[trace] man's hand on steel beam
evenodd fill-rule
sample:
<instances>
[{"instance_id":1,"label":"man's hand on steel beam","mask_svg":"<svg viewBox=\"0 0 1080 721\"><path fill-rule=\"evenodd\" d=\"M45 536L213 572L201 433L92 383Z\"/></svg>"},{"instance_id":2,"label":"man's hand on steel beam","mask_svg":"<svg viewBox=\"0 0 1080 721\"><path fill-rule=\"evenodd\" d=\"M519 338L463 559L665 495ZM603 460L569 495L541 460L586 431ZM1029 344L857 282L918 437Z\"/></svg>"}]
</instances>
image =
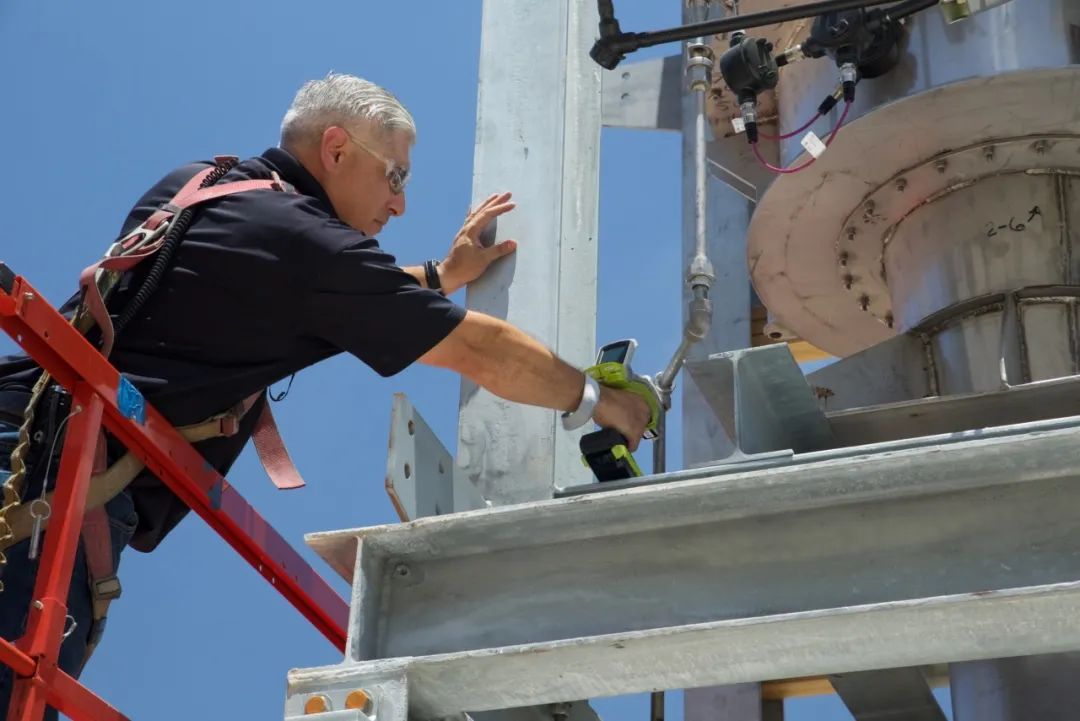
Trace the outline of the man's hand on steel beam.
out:
<instances>
[{"instance_id":1,"label":"man's hand on steel beam","mask_svg":"<svg viewBox=\"0 0 1080 721\"><path fill-rule=\"evenodd\" d=\"M516 251L517 244L515 240L505 240L486 248L481 244L480 237L485 228L496 218L510 211L516 206L511 200L511 192L505 192L500 194L493 194L477 207L468 213L464 224L452 244L446 260L441 263L438 270L442 287L448 295L481 276L494 261Z\"/></svg>"}]
</instances>

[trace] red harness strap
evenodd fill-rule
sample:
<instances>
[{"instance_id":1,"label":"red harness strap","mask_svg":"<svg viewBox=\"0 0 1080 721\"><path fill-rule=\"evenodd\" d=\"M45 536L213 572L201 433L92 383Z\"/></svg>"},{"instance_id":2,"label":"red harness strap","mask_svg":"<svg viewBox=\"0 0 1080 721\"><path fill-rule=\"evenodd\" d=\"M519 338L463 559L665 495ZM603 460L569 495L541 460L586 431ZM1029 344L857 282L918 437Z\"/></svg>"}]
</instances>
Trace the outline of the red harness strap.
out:
<instances>
[{"instance_id":1,"label":"red harness strap","mask_svg":"<svg viewBox=\"0 0 1080 721\"><path fill-rule=\"evenodd\" d=\"M267 400L256 422L252 437L253 444L261 463L270 479L279 490L288 490L303 487L305 483L288 452L271 411L269 399Z\"/></svg>"},{"instance_id":2,"label":"red harness strap","mask_svg":"<svg viewBox=\"0 0 1080 721\"><path fill-rule=\"evenodd\" d=\"M256 190L288 191L288 186L275 175L270 181L262 179L238 181L200 188L205 179L223 163L235 161L230 157L215 158L217 164L196 173L167 204L155 212L145 221L110 247L103 259L83 270L80 276L80 285L87 310L100 329L102 342L101 353L107 358L111 353L115 337L114 328L98 282L104 272L112 272L118 276L157 252L163 244L172 219L183 210L228 195Z\"/></svg>"}]
</instances>

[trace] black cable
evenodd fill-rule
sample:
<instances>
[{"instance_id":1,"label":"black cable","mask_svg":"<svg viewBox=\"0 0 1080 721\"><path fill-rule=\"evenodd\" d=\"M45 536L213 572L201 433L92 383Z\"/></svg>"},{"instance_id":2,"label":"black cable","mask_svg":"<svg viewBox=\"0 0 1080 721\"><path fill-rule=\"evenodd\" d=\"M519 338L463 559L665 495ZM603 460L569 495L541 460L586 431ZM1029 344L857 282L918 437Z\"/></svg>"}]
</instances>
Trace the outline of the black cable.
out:
<instances>
[{"instance_id":1,"label":"black cable","mask_svg":"<svg viewBox=\"0 0 1080 721\"><path fill-rule=\"evenodd\" d=\"M164 274L171 262L173 256L183 237L187 232L194 217L194 209L188 208L174 216L162 245L154 256L154 260L150 270L137 291L114 323L114 335L119 336L120 332L130 323L157 289ZM203 189L215 184L234 167L235 161L230 161L217 165L214 169L202 182L199 187Z\"/></svg>"},{"instance_id":2,"label":"black cable","mask_svg":"<svg viewBox=\"0 0 1080 721\"><path fill-rule=\"evenodd\" d=\"M895 0L822 0L812 3L706 21L664 30L637 33L631 32L605 36L603 30L604 21L601 22L601 36L594 45L590 55L603 67L613 70L627 53L646 47L692 39L700 37L815 17L819 15L846 10L859 9L895 3ZM910 5L913 9L904 9L905 15L924 8L915 6L925 3L925 7L937 4L937 0L907 0L899 5ZM610 4L610 0L601 0L606 4Z\"/></svg>"}]
</instances>

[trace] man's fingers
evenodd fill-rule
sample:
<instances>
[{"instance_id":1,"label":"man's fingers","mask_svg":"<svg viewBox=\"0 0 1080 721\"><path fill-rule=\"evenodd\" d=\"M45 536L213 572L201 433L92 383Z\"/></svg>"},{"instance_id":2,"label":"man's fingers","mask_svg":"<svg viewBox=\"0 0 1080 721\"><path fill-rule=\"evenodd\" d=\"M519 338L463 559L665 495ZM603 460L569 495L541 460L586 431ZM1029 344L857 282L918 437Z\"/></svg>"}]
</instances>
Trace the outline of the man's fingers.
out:
<instances>
[{"instance_id":1,"label":"man's fingers","mask_svg":"<svg viewBox=\"0 0 1080 721\"><path fill-rule=\"evenodd\" d=\"M484 210L491 205L495 203L504 203L512 197L512 193L507 192L492 194L476 207L470 209L466 216L467 220L471 216Z\"/></svg>"},{"instance_id":2,"label":"man's fingers","mask_svg":"<svg viewBox=\"0 0 1080 721\"><path fill-rule=\"evenodd\" d=\"M509 239L496 244L484 250L488 255L493 256L493 260L510 254L516 251L517 247L517 243L515 240Z\"/></svg>"},{"instance_id":3,"label":"man's fingers","mask_svg":"<svg viewBox=\"0 0 1080 721\"><path fill-rule=\"evenodd\" d=\"M514 209L517 204L507 201L499 203L492 204L478 210L467 222L464 229L469 236L474 239L483 228L494 219Z\"/></svg>"}]
</instances>

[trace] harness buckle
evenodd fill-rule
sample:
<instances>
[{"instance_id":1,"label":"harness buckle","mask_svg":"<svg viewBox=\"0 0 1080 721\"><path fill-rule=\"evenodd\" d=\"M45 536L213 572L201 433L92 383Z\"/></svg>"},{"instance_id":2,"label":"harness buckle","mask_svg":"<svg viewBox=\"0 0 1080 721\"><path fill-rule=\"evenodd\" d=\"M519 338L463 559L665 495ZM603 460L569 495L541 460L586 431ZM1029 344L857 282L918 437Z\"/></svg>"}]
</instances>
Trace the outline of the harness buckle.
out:
<instances>
[{"instance_id":1,"label":"harness buckle","mask_svg":"<svg viewBox=\"0 0 1080 721\"><path fill-rule=\"evenodd\" d=\"M122 592L122 588L119 580L116 574L111 575L100 579L95 579L91 585L91 595L95 601L111 601L120 597Z\"/></svg>"},{"instance_id":2,"label":"harness buckle","mask_svg":"<svg viewBox=\"0 0 1080 721\"><path fill-rule=\"evenodd\" d=\"M151 228L149 220L139 225L129 233L114 243L107 256L116 256L125 254L154 243L166 233L171 225L171 217L167 217Z\"/></svg>"}]
</instances>

